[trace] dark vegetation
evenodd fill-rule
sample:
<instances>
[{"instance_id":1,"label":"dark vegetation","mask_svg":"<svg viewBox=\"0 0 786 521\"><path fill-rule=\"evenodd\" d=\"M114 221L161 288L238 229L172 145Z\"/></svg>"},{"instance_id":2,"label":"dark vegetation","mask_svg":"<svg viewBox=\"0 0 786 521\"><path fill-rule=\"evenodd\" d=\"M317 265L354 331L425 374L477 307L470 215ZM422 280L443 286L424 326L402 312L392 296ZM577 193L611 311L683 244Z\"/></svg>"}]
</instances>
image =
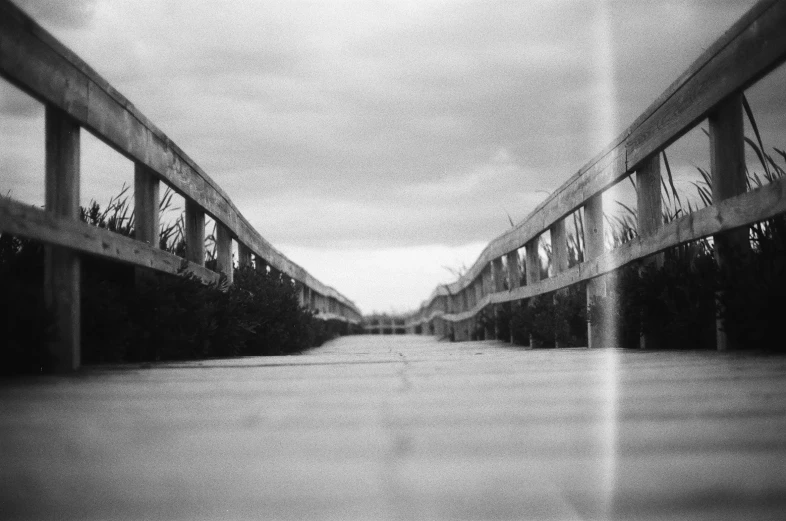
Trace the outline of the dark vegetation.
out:
<instances>
[{"instance_id":1,"label":"dark vegetation","mask_svg":"<svg viewBox=\"0 0 786 521\"><path fill-rule=\"evenodd\" d=\"M141 270L132 266L91 256L82 256L82 363L89 364L178 360L255 355L279 355L297 353L320 344L337 335L350 333L348 324L317 319L311 311L300 305L295 287L289 279L249 267L235 269L233 285L227 285L225 277L212 284L205 284L195 276L184 272L177 276ZM54 366L47 344L55 340L54 318L47 308L43 293L44 248L40 243L2 233L0 237L0 332L3 356L0 373L7 374L46 372ZM103 209L94 201L80 212L82 221L129 236L134 234L133 219L125 189ZM160 231L160 244L163 249L182 256L186 253L181 219ZM169 191L161 200L161 212L170 208L172 195ZM207 247L207 267L215 263L215 252Z\"/></svg>"}]
</instances>

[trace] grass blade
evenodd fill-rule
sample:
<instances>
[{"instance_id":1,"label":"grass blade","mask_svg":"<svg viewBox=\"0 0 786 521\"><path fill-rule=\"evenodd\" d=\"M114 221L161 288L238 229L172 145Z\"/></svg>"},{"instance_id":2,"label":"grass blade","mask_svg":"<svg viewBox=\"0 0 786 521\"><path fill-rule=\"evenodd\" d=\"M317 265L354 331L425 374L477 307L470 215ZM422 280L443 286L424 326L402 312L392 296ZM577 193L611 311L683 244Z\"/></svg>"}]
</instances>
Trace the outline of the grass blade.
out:
<instances>
[{"instance_id":1,"label":"grass blade","mask_svg":"<svg viewBox=\"0 0 786 521\"><path fill-rule=\"evenodd\" d=\"M675 201L681 206L682 204L675 186L673 180L672 172L669 164L667 156L665 150L662 153L667 174L668 178L672 191Z\"/></svg>"},{"instance_id":2,"label":"grass blade","mask_svg":"<svg viewBox=\"0 0 786 521\"><path fill-rule=\"evenodd\" d=\"M743 106L758 142L761 153L757 153L766 173L769 174L769 169L767 164L762 157L762 154L765 150L755 118L746 96L743 93L742 98L742 102Z\"/></svg>"}]
</instances>

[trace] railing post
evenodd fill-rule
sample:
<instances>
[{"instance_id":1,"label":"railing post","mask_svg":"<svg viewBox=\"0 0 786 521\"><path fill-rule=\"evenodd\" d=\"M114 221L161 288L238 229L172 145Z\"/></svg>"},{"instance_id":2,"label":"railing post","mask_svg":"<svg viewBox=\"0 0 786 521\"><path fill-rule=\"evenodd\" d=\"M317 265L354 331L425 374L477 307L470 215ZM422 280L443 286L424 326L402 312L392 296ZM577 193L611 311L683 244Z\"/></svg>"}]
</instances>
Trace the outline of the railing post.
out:
<instances>
[{"instance_id":1,"label":"railing post","mask_svg":"<svg viewBox=\"0 0 786 521\"><path fill-rule=\"evenodd\" d=\"M469 308L468 295L469 290L467 286L459 291L458 295L459 301L459 313L463 313ZM456 340L463 341L468 339L466 333L465 324L465 320L461 320L455 323L456 329Z\"/></svg>"},{"instance_id":2,"label":"railing post","mask_svg":"<svg viewBox=\"0 0 786 521\"><path fill-rule=\"evenodd\" d=\"M713 204L746 192L742 94L737 93L722 101L709 116L710 150ZM750 250L748 226L713 236L716 260L720 272L727 274L731 268L730 263L734 257L744 258ZM722 320L716 318L716 340L718 351L736 348L722 329Z\"/></svg>"},{"instance_id":3,"label":"railing post","mask_svg":"<svg viewBox=\"0 0 786 521\"><path fill-rule=\"evenodd\" d=\"M251 249L244 244L238 240L238 266L241 267L252 266L252 254Z\"/></svg>"},{"instance_id":4,"label":"railing post","mask_svg":"<svg viewBox=\"0 0 786 521\"><path fill-rule=\"evenodd\" d=\"M55 315L57 337L50 348L55 360L55 370L59 372L73 371L79 368L81 361L81 331L80 256L67 248L46 245L45 252L44 291L46 305ZM45 209L58 217L79 220L80 178L80 125L59 109L47 106L45 116Z\"/></svg>"},{"instance_id":5,"label":"railing post","mask_svg":"<svg viewBox=\"0 0 786 521\"><path fill-rule=\"evenodd\" d=\"M519 258L517 249L507 253L507 264L509 289L513 290L520 287L521 275L519 263ZM513 331L513 316L517 311L518 306L516 302L511 302L511 317L509 325L510 335L510 343L514 344Z\"/></svg>"},{"instance_id":6,"label":"railing post","mask_svg":"<svg viewBox=\"0 0 786 521\"><path fill-rule=\"evenodd\" d=\"M142 163L136 162L135 167L134 185L135 219L134 231L135 239L146 243L155 248L159 248L159 202L160 182L155 173ZM146 269L137 267L135 271L135 278L137 286L151 280L152 273Z\"/></svg>"},{"instance_id":7,"label":"railing post","mask_svg":"<svg viewBox=\"0 0 786 521\"><path fill-rule=\"evenodd\" d=\"M503 264L501 256L492 261L492 275L494 287L494 293L499 293L505 290L504 279ZM493 306L494 314L494 338L497 340L501 340L500 336L501 336L499 325L501 310L501 306L497 304Z\"/></svg>"},{"instance_id":8,"label":"railing post","mask_svg":"<svg viewBox=\"0 0 786 521\"><path fill-rule=\"evenodd\" d=\"M204 211L200 208L196 202L186 199L185 205L186 223L186 256L187 260L201 266L205 265L205 216Z\"/></svg>"},{"instance_id":9,"label":"railing post","mask_svg":"<svg viewBox=\"0 0 786 521\"><path fill-rule=\"evenodd\" d=\"M515 250L507 254L508 283L510 290L520 287L521 279L521 272L519 262L518 250Z\"/></svg>"},{"instance_id":10,"label":"railing post","mask_svg":"<svg viewBox=\"0 0 786 521\"><path fill-rule=\"evenodd\" d=\"M483 273L483 297L490 295L494 293L493 278L493 262L489 262L484 268ZM484 328L484 339L488 340L490 337L495 336L493 325L489 327L488 320ZM493 319L495 307L493 304L486 308L491 311L490 315Z\"/></svg>"},{"instance_id":11,"label":"railing post","mask_svg":"<svg viewBox=\"0 0 786 521\"><path fill-rule=\"evenodd\" d=\"M551 226L550 231L552 254L552 265L554 269L554 275L559 274L567 270L569 262L566 226L564 219L560 219Z\"/></svg>"},{"instance_id":12,"label":"railing post","mask_svg":"<svg viewBox=\"0 0 786 521\"><path fill-rule=\"evenodd\" d=\"M650 237L657 233L663 225L662 207L661 184L660 155L657 153L644 161L636 172L637 198L637 222L638 234L642 239ZM652 334L641 333L640 340L640 349L650 349L658 347L655 338ZM644 264L659 268L663 267L664 259L663 253L659 253L645 260Z\"/></svg>"},{"instance_id":13,"label":"railing post","mask_svg":"<svg viewBox=\"0 0 786 521\"><path fill-rule=\"evenodd\" d=\"M551 240L552 260L553 271L555 276L567 270L568 266L568 252L566 227L564 219L560 219L552 225L549 231ZM556 291L553 297L555 304L559 302L558 296L563 296L567 294L567 289L562 289ZM555 331L555 348L564 347Z\"/></svg>"},{"instance_id":14,"label":"railing post","mask_svg":"<svg viewBox=\"0 0 786 521\"><path fill-rule=\"evenodd\" d=\"M135 162L135 189L134 193L135 203L135 239L146 243L154 247L159 247L159 199L160 183L155 173L142 163Z\"/></svg>"},{"instance_id":15,"label":"railing post","mask_svg":"<svg viewBox=\"0 0 786 521\"><path fill-rule=\"evenodd\" d=\"M525 245L525 249L526 255L525 259L526 273L526 281L527 285L531 285L540 281L540 270L539 247L539 236L534 238Z\"/></svg>"},{"instance_id":16,"label":"railing post","mask_svg":"<svg viewBox=\"0 0 786 521\"><path fill-rule=\"evenodd\" d=\"M603 214L602 193L587 200L584 210L584 217L585 261L599 257L604 251L604 231ZM601 347L603 342L603 333L608 324L596 322L588 324L588 347L593 348ZM605 297L605 281L603 277L597 277L588 281L586 290L588 308L592 303L595 297Z\"/></svg>"},{"instance_id":17,"label":"railing post","mask_svg":"<svg viewBox=\"0 0 786 521\"><path fill-rule=\"evenodd\" d=\"M473 281L471 285L472 291L471 295L472 297L472 309L476 308L482 299L483 287L483 273L481 269L481 273ZM479 323L479 314L475 313L470 319L471 334L475 337L475 340L479 340L477 333L479 329L478 327Z\"/></svg>"},{"instance_id":18,"label":"railing post","mask_svg":"<svg viewBox=\"0 0 786 521\"><path fill-rule=\"evenodd\" d=\"M528 286L536 283L540 281L540 268L539 247L540 237L538 236L529 241L525 246L525 263L526 268L525 272L526 276L526 282ZM530 348L536 347L533 335L530 332ZM528 306L532 306L532 298L528 302Z\"/></svg>"},{"instance_id":19,"label":"railing post","mask_svg":"<svg viewBox=\"0 0 786 521\"><path fill-rule=\"evenodd\" d=\"M233 284L233 279L232 244L232 238L231 233L228 228L219 221L216 221L216 271L226 275L228 284Z\"/></svg>"}]
</instances>

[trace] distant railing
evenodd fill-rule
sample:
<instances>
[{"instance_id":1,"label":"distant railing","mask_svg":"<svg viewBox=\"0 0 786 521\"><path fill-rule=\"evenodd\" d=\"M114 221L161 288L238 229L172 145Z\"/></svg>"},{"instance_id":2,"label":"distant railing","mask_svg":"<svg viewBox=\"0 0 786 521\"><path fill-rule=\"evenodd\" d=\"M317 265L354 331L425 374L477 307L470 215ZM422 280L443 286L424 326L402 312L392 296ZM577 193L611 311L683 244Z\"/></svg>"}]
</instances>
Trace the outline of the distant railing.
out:
<instances>
[{"instance_id":1,"label":"distant railing","mask_svg":"<svg viewBox=\"0 0 786 521\"><path fill-rule=\"evenodd\" d=\"M18 8L6 0L0 0L0 76L45 104L46 178L45 211L7 198L0 198L0 231L39 240L49 245L46 262L45 289L58 317L60 345L59 359L65 369L73 369L79 366L80 323L79 310L79 255L95 255L166 273L178 273L184 260L158 248L159 185L162 179L186 200L185 230L187 250L187 269L207 281L216 280L220 274L205 268L205 216L210 215L216 222L217 271L232 280L232 239L237 242L240 265L251 265L253 254L255 268L290 278L299 289L301 303L318 312L318 318L359 324L362 316L354 304L335 290L321 283L278 251L259 234L241 214L224 191L171 140L90 67ZM80 130L82 126L135 163L135 240L79 221L80 152Z\"/></svg>"},{"instance_id":2,"label":"distant railing","mask_svg":"<svg viewBox=\"0 0 786 521\"><path fill-rule=\"evenodd\" d=\"M530 298L586 281L588 300L600 292L599 277L630 263L687 242L714 235L716 244L740 245L747 242L746 226L786 212L786 184L782 179L745 193L745 171L742 92L783 62L786 57L786 0L764 0L755 5L674 82L628 129L552 194L518 225L490 242L470 269L454 283L437 287L419 309L407 317L407 331L453 336L457 340L468 339L473 321L489 306ZM705 118L709 119L710 148L713 204L665 225L661 219L660 152ZM635 172L637 182L638 237L607 253L604 248L602 192ZM584 207L585 260L569 269L565 217ZM555 276L540 280L538 249L539 237L544 233L550 233ZM525 246L526 285L521 285L518 250ZM589 326L589 345L597 345L600 332ZM724 256L722 249L716 248L716 255ZM721 333L718 347L723 349Z\"/></svg>"},{"instance_id":3,"label":"distant railing","mask_svg":"<svg viewBox=\"0 0 786 521\"><path fill-rule=\"evenodd\" d=\"M406 320L403 316L380 315L371 315L363 317L362 326L363 331L367 334L386 335L406 334Z\"/></svg>"}]
</instances>

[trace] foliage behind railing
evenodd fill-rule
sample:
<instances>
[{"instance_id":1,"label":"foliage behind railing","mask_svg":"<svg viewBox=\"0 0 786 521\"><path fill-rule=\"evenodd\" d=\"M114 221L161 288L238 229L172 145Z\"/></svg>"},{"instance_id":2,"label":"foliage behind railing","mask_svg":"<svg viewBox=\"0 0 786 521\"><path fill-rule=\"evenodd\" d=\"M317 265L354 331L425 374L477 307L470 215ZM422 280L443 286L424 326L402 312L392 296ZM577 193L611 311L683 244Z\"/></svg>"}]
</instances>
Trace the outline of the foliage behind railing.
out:
<instances>
[{"instance_id":1,"label":"foliage behind railing","mask_svg":"<svg viewBox=\"0 0 786 521\"><path fill-rule=\"evenodd\" d=\"M219 275L205 267L204 237L206 214L215 220L216 268L232 281L232 240L237 241L240 266L254 265L261 270L269 270L293 281L299 288L302 303L319 312L322 318L359 323L361 316L354 304L335 290L323 284L278 251L254 229L221 188L172 141L88 65L9 1L0 0L0 76L43 103L46 108L46 211L5 198L0 199L0 231L37 240L49 245L46 266L46 291L58 318L63 370L79 366L79 254L95 255L166 273L179 273L183 259L159 248L158 216L160 180L185 198L185 236L188 271L207 281L216 281ZM124 237L105 229L87 225L79 220L80 128L84 128L135 163L135 238Z\"/></svg>"}]
</instances>

